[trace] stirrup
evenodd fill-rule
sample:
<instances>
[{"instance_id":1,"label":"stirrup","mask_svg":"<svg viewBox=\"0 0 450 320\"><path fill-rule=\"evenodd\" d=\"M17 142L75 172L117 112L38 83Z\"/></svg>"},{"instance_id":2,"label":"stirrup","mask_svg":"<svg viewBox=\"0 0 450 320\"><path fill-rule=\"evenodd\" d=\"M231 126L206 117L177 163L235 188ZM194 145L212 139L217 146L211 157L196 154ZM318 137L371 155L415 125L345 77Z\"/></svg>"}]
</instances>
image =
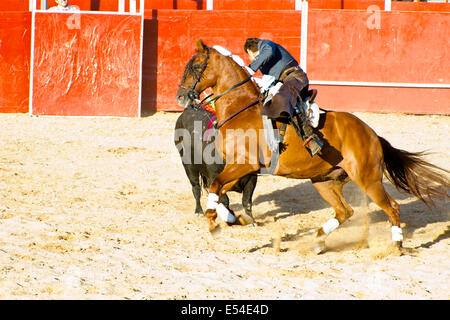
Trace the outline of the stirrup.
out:
<instances>
[{"instance_id":1,"label":"stirrup","mask_svg":"<svg viewBox=\"0 0 450 320\"><path fill-rule=\"evenodd\" d=\"M309 152L311 156L312 157L313 157L319 152L320 152L323 146L323 144L319 138L316 134L313 134L307 138L304 142L303 144Z\"/></svg>"}]
</instances>

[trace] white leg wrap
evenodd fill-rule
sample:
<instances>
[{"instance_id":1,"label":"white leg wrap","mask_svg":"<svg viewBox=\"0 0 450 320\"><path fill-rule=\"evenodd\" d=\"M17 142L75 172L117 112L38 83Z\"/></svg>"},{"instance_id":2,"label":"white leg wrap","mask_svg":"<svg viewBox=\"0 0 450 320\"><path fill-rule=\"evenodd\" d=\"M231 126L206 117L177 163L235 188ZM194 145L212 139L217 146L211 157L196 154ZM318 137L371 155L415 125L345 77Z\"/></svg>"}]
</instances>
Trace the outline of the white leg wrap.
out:
<instances>
[{"instance_id":1,"label":"white leg wrap","mask_svg":"<svg viewBox=\"0 0 450 320\"><path fill-rule=\"evenodd\" d=\"M218 204L219 196L217 194L213 193L209 193L208 196L207 204L206 209L211 209L215 210L217 208Z\"/></svg>"},{"instance_id":2,"label":"white leg wrap","mask_svg":"<svg viewBox=\"0 0 450 320\"><path fill-rule=\"evenodd\" d=\"M236 221L236 217L221 203L222 204L217 205L216 210L217 213L220 218L224 221L229 223L233 223Z\"/></svg>"},{"instance_id":3,"label":"white leg wrap","mask_svg":"<svg viewBox=\"0 0 450 320\"><path fill-rule=\"evenodd\" d=\"M396 226L392 226L391 229L392 237L392 241L403 241L402 229L401 228Z\"/></svg>"},{"instance_id":4,"label":"white leg wrap","mask_svg":"<svg viewBox=\"0 0 450 320\"><path fill-rule=\"evenodd\" d=\"M327 234L327 235L333 231L339 226L339 221L336 219L335 218L328 220L322 227L322 228L325 234Z\"/></svg>"}]
</instances>

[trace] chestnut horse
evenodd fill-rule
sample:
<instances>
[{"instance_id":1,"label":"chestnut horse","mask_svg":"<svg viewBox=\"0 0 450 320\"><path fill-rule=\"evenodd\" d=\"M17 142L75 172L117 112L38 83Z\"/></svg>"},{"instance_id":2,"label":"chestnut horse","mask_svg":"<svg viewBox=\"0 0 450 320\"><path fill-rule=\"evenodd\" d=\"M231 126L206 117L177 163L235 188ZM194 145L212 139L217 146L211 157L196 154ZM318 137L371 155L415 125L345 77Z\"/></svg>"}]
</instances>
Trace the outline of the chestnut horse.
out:
<instances>
[{"instance_id":1,"label":"chestnut horse","mask_svg":"<svg viewBox=\"0 0 450 320\"><path fill-rule=\"evenodd\" d=\"M449 180L446 175L447 171L423 160L423 152L414 153L394 148L383 138L379 136L364 122L348 112L331 112L322 113L317 132L324 144L322 150L312 158L291 125L288 125L285 133L283 147L273 174L279 176L300 179L310 179L313 184L325 201L334 208L335 218L328 220L318 231L316 252L320 254L325 248L325 237L352 216L353 210L345 199L342 190L345 183L351 180L383 210L391 223L392 241L400 248L403 240L402 230L400 226L399 205L386 191L382 183L383 173L399 189L415 196L429 206L434 204L433 198L448 199ZM197 40L197 50L186 66L177 94L178 103L186 108L206 88L211 87L221 97L215 101L220 138L216 140L217 147L223 154L223 158L227 159L225 168L215 179L210 186L206 214L211 232L216 226L214 221L218 215L225 218L230 216L220 204L220 198L242 177L251 173L259 173L270 164L271 154L263 135L250 133L263 131L263 124L260 112L263 106L258 100L260 91L253 81L246 81L249 77L249 73L232 59L205 45L201 40ZM235 143L236 139L242 139L243 134L247 139L240 146ZM258 148L251 148L252 144Z\"/></svg>"}]
</instances>

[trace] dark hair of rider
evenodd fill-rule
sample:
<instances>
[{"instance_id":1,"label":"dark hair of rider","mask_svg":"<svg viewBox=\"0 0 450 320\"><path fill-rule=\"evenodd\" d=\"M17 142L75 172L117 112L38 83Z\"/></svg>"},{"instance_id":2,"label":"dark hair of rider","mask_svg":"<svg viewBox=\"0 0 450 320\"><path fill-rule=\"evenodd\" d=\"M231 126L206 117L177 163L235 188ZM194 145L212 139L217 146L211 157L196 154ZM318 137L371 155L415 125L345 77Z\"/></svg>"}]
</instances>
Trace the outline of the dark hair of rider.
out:
<instances>
[{"instance_id":1,"label":"dark hair of rider","mask_svg":"<svg viewBox=\"0 0 450 320\"><path fill-rule=\"evenodd\" d=\"M254 52L258 51L258 44L260 40L259 38L247 38L245 43L244 46L244 50L247 54L247 50Z\"/></svg>"}]
</instances>

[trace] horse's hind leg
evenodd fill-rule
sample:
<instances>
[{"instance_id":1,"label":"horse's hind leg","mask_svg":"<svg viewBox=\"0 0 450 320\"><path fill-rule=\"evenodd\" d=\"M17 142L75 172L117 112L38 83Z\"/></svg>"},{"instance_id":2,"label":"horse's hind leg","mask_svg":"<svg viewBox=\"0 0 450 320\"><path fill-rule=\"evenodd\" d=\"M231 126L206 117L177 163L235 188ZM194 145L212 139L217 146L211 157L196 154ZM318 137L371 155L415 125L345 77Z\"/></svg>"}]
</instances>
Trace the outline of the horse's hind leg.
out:
<instances>
[{"instance_id":1,"label":"horse's hind leg","mask_svg":"<svg viewBox=\"0 0 450 320\"><path fill-rule=\"evenodd\" d=\"M381 181L377 181L377 182L361 184L357 183L364 192L383 210L388 217L391 224L392 240L397 247L401 247L403 239L402 230L400 224L399 207L397 203L385 190L383 185Z\"/></svg>"},{"instance_id":2,"label":"horse's hind leg","mask_svg":"<svg viewBox=\"0 0 450 320\"><path fill-rule=\"evenodd\" d=\"M335 217L327 221L317 232L317 241L315 250L317 254L324 252L325 248L325 237L333 231L353 215L353 210L344 197L342 192L343 186L347 180L336 180L316 181L312 180L313 184L325 201L329 203L334 209L335 213Z\"/></svg>"}]
</instances>

